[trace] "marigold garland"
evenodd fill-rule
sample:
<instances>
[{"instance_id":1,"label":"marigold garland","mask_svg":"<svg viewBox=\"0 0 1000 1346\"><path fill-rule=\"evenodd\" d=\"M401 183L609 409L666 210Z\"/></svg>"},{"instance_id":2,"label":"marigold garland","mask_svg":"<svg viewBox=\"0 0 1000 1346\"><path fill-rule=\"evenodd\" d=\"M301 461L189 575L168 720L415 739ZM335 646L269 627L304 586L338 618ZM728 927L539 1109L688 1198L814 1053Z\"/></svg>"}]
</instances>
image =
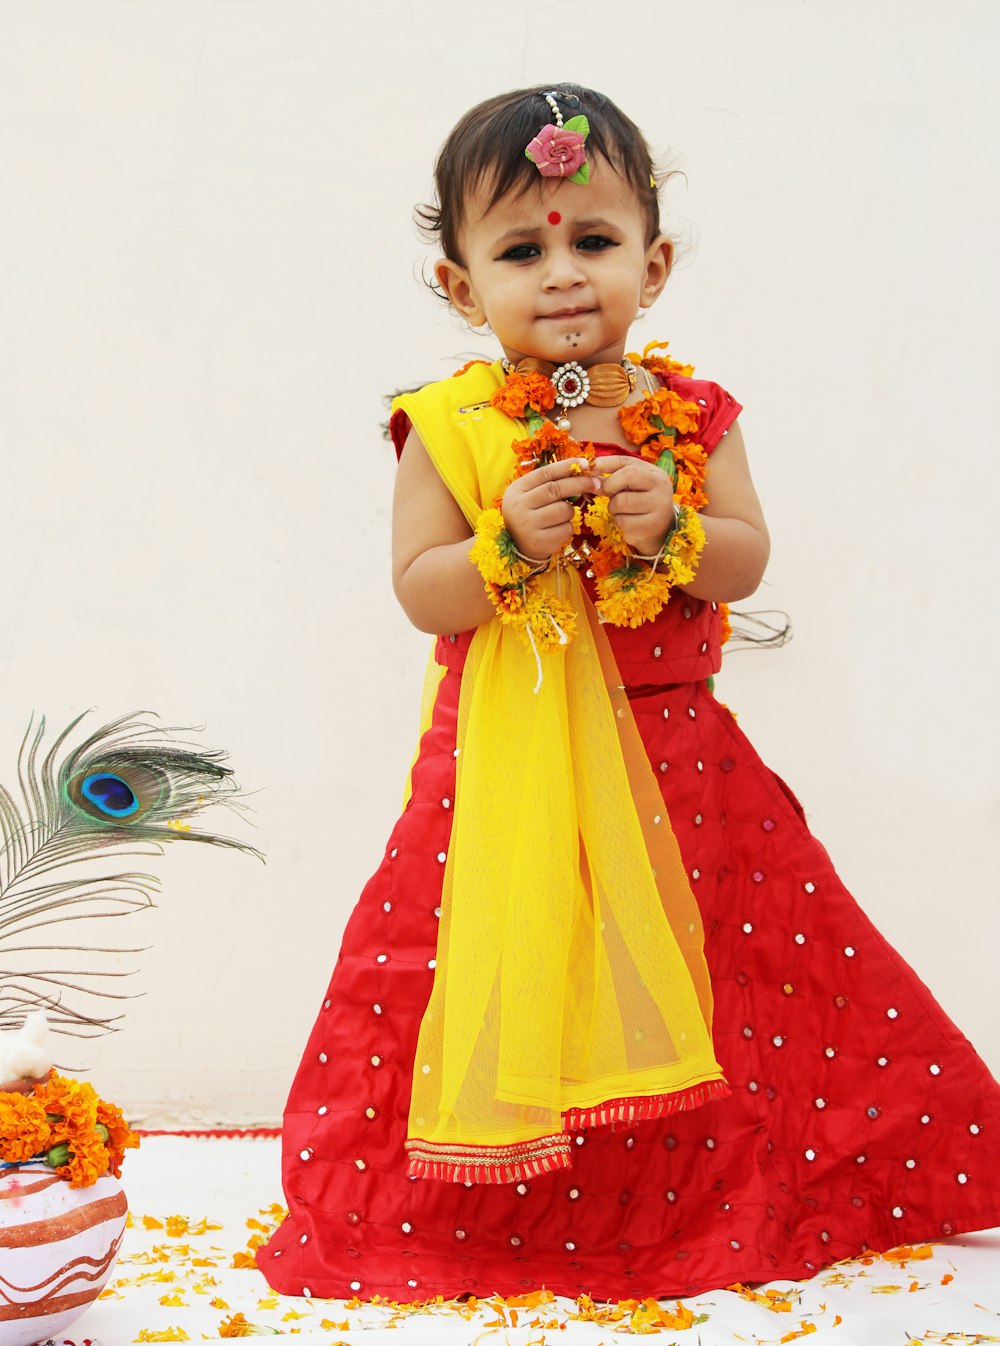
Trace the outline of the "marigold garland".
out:
<instances>
[{"instance_id":1,"label":"marigold garland","mask_svg":"<svg viewBox=\"0 0 1000 1346\"><path fill-rule=\"evenodd\" d=\"M0 1161L13 1164L36 1158L43 1159L74 1187L89 1187L108 1171L119 1178L125 1150L139 1147L139 1138L130 1128L117 1107L100 1099L90 1084L63 1077L52 1070L44 1080L34 1082L30 1093L0 1092Z\"/></svg>"},{"instance_id":2,"label":"marigold garland","mask_svg":"<svg viewBox=\"0 0 1000 1346\"><path fill-rule=\"evenodd\" d=\"M585 565L595 578L598 597L595 606L602 621L619 626L637 626L656 617L676 586L692 581L706 537L697 512L708 504L704 489L708 452L695 440L701 409L669 388L661 387L617 411L624 433L642 456L668 472L673 483L677 519L655 564L639 561L614 523L607 496L596 496L583 513L577 505L572 525L575 539L586 524L597 544L570 545L540 568L521 557L498 506L484 510L477 521L471 557L483 576L486 592L501 620L537 651L567 644L576 630L576 615L568 601L541 582L545 570ZM491 405L510 418L526 421L531 435L511 442L516 462L511 481L551 462L580 458L595 462L594 445L577 441L544 416L556 403L552 382L539 372L510 373L491 399ZM654 374L675 373L690 376L694 368L653 352L666 349L667 343L650 342L642 353L627 356Z\"/></svg>"}]
</instances>

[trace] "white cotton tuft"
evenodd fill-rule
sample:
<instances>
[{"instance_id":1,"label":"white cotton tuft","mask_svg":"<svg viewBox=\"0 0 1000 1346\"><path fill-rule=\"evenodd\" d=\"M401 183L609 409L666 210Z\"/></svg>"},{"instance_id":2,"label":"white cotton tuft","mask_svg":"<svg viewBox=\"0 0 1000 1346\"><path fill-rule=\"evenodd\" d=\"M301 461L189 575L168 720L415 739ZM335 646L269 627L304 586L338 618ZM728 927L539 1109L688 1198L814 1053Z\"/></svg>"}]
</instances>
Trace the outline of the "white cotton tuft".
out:
<instances>
[{"instance_id":1,"label":"white cotton tuft","mask_svg":"<svg viewBox=\"0 0 1000 1346\"><path fill-rule=\"evenodd\" d=\"M51 1036L45 1012L37 1009L27 1016L22 1027L18 1030L0 1032L0 1090L22 1081L37 1079L46 1075L52 1064Z\"/></svg>"}]
</instances>

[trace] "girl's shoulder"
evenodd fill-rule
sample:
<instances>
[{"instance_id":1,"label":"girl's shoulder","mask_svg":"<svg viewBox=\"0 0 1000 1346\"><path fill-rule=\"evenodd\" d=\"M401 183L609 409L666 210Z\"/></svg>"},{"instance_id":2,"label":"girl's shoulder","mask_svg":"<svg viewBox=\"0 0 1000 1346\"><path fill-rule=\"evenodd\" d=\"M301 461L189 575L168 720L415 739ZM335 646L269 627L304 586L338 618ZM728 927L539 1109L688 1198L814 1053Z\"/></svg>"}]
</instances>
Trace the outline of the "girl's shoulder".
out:
<instances>
[{"instance_id":1,"label":"girl's shoulder","mask_svg":"<svg viewBox=\"0 0 1000 1346\"><path fill-rule=\"evenodd\" d=\"M686 401L696 403L699 408L698 441L709 452L716 447L744 408L728 391L715 382L687 377L671 371L658 374L661 383Z\"/></svg>"},{"instance_id":2,"label":"girl's shoulder","mask_svg":"<svg viewBox=\"0 0 1000 1346\"><path fill-rule=\"evenodd\" d=\"M398 460L413 425L414 412L422 408L434 412L458 410L470 402L487 401L503 378L500 362L477 359L469 362L450 376L398 394L393 399L389 423L389 432Z\"/></svg>"}]
</instances>

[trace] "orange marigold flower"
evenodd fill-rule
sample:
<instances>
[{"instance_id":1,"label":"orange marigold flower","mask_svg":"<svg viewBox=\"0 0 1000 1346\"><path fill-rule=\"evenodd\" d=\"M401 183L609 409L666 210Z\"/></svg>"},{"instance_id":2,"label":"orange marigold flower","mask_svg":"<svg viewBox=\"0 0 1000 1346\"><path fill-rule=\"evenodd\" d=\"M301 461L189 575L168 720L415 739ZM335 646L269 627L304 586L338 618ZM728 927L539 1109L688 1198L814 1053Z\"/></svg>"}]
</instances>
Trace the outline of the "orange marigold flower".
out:
<instances>
[{"instance_id":1,"label":"orange marigold flower","mask_svg":"<svg viewBox=\"0 0 1000 1346\"><path fill-rule=\"evenodd\" d=\"M730 608L728 604L724 603L719 603L719 612L721 620L721 643L725 644L731 636L732 628L730 617Z\"/></svg>"},{"instance_id":2,"label":"orange marigold flower","mask_svg":"<svg viewBox=\"0 0 1000 1346\"><path fill-rule=\"evenodd\" d=\"M656 428L650 421L651 409L649 405L650 394L639 402L624 406L618 412L619 419L626 436L632 444L641 444L652 435L656 433Z\"/></svg>"},{"instance_id":3,"label":"orange marigold flower","mask_svg":"<svg viewBox=\"0 0 1000 1346\"><path fill-rule=\"evenodd\" d=\"M571 457L586 456L586 446L579 446L565 430L559 429L554 423L546 421L532 438L512 441L511 450L519 459L550 461Z\"/></svg>"},{"instance_id":4,"label":"orange marigold flower","mask_svg":"<svg viewBox=\"0 0 1000 1346\"><path fill-rule=\"evenodd\" d=\"M666 426L674 428L681 435L691 434L697 431L699 420L699 408L697 404L686 400L668 388L662 388L643 397L640 401L620 409L619 418L626 436L633 444L641 444L651 435L658 433L660 427L653 422L657 417Z\"/></svg>"},{"instance_id":5,"label":"orange marigold flower","mask_svg":"<svg viewBox=\"0 0 1000 1346\"><path fill-rule=\"evenodd\" d=\"M47 1080L34 1087L35 1096L50 1116L60 1119L52 1123L54 1141L68 1140L77 1133L92 1131L96 1125L98 1097L92 1085L60 1076L52 1069Z\"/></svg>"},{"instance_id":6,"label":"orange marigold flower","mask_svg":"<svg viewBox=\"0 0 1000 1346\"><path fill-rule=\"evenodd\" d=\"M244 1337L250 1335L250 1325L242 1313L238 1312L233 1314L228 1318L221 1321L219 1327L219 1337L227 1339Z\"/></svg>"},{"instance_id":7,"label":"orange marigold flower","mask_svg":"<svg viewBox=\"0 0 1000 1346\"><path fill-rule=\"evenodd\" d=\"M482 358L477 357L469 360L464 363L462 367L454 371L453 377L459 377L476 365L489 365L490 362Z\"/></svg>"},{"instance_id":8,"label":"orange marigold flower","mask_svg":"<svg viewBox=\"0 0 1000 1346\"><path fill-rule=\"evenodd\" d=\"M535 372L529 372L522 376L527 404L530 408L542 414L551 409L555 404L555 390L550 379L541 373Z\"/></svg>"},{"instance_id":9,"label":"orange marigold flower","mask_svg":"<svg viewBox=\"0 0 1000 1346\"><path fill-rule=\"evenodd\" d=\"M625 564L624 555L608 547L600 547L592 551L588 559L588 567L593 573L595 579L602 579Z\"/></svg>"},{"instance_id":10,"label":"orange marigold flower","mask_svg":"<svg viewBox=\"0 0 1000 1346\"><path fill-rule=\"evenodd\" d=\"M674 444L673 449L675 460L679 466L683 465L691 475L704 474L708 459L708 453L701 445L687 440L680 440Z\"/></svg>"},{"instance_id":11,"label":"orange marigold flower","mask_svg":"<svg viewBox=\"0 0 1000 1346\"><path fill-rule=\"evenodd\" d=\"M273 1327L249 1323L242 1312L237 1312L219 1323L219 1338L240 1338L252 1335L280 1335L280 1330Z\"/></svg>"},{"instance_id":12,"label":"orange marigold flower","mask_svg":"<svg viewBox=\"0 0 1000 1346\"><path fill-rule=\"evenodd\" d=\"M523 598L520 587L506 588L500 585L488 584L488 588L492 601L499 612L514 615L519 613L523 607Z\"/></svg>"},{"instance_id":13,"label":"orange marigold flower","mask_svg":"<svg viewBox=\"0 0 1000 1346\"><path fill-rule=\"evenodd\" d=\"M56 1171L60 1177L69 1180L71 1187L77 1188L90 1186L109 1171L110 1155L101 1135L95 1130L75 1134L70 1141L70 1154L68 1164L57 1166Z\"/></svg>"},{"instance_id":14,"label":"orange marigold flower","mask_svg":"<svg viewBox=\"0 0 1000 1346\"><path fill-rule=\"evenodd\" d=\"M675 441L670 435L657 434L647 439L641 444L640 453L643 458L656 463L664 451L674 452Z\"/></svg>"},{"instance_id":15,"label":"orange marigold flower","mask_svg":"<svg viewBox=\"0 0 1000 1346\"><path fill-rule=\"evenodd\" d=\"M675 486L675 495L678 504L688 505L695 510L701 510L708 504L708 498L702 490L700 482L685 471L681 470L677 475Z\"/></svg>"},{"instance_id":16,"label":"orange marigold flower","mask_svg":"<svg viewBox=\"0 0 1000 1346\"><path fill-rule=\"evenodd\" d=\"M18 1093L0 1093L0 1160L12 1163L22 1162L46 1150L50 1146L51 1128L44 1108L36 1098Z\"/></svg>"},{"instance_id":17,"label":"orange marigold flower","mask_svg":"<svg viewBox=\"0 0 1000 1346\"><path fill-rule=\"evenodd\" d=\"M555 391L549 379L535 371L524 374L510 374L502 386L496 390L490 400L492 406L506 415L518 419L523 419L528 408L541 414L551 409L555 404Z\"/></svg>"},{"instance_id":18,"label":"orange marigold flower","mask_svg":"<svg viewBox=\"0 0 1000 1346\"><path fill-rule=\"evenodd\" d=\"M115 1177L120 1177L125 1150L139 1147L140 1137L130 1129L121 1112L117 1107L100 1099L97 1106L97 1122L105 1127L109 1134L106 1144L109 1151L109 1167Z\"/></svg>"},{"instance_id":19,"label":"orange marigold flower","mask_svg":"<svg viewBox=\"0 0 1000 1346\"><path fill-rule=\"evenodd\" d=\"M653 350L666 350L671 343L667 341L649 341L643 346L641 355L630 354L629 358L633 365L641 365L651 373L680 374L686 378L690 378L694 372L694 365L686 365L666 355L654 355Z\"/></svg>"},{"instance_id":20,"label":"orange marigold flower","mask_svg":"<svg viewBox=\"0 0 1000 1346\"><path fill-rule=\"evenodd\" d=\"M676 374L690 379L694 372L694 366L676 361L669 357L649 356L641 361L643 367L652 373Z\"/></svg>"},{"instance_id":21,"label":"orange marigold flower","mask_svg":"<svg viewBox=\"0 0 1000 1346\"><path fill-rule=\"evenodd\" d=\"M668 388L662 388L650 396L656 404L656 414L668 425L673 427L682 435L692 434L697 431L699 423L699 407L697 403L688 401Z\"/></svg>"},{"instance_id":22,"label":"orange marigold flower","mask_svg":"<svg viewBox=\"0 0 1000 1346\"><path fill-rule=\"evenodd\" d=\"M659 356L651 353L658 350L666 351L670 342L661 342L651 341L645 346L641 355L634 352L629 352L626 358L654 373L675 373L689 378L694 372L694 366L676 361L667 355Z\"/></svg>"}]
</instances>

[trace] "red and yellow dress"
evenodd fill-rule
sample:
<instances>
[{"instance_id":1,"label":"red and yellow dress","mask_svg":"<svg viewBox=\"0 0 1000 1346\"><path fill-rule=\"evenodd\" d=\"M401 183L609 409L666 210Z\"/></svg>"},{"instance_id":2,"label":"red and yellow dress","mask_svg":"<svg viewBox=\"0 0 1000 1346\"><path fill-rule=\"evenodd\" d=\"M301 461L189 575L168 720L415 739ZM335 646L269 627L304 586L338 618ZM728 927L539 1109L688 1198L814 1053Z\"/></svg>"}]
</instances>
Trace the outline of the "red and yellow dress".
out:
<instances>
[{"instance_id":1,"label":"red and yellow dress","mask_svg":"<svg viewBox=\"0 0 1000 1346\"><path fill-rule=\"evenodd\" d=\"M417 1042L435 978L443 885L456 802L456 741L463 670L472 632L439 637L434 655L442 671L429 726L421 737L407 805L347 925L340 954L288 1099L283 1132L283 1181L290 1214L257 1258L270 1284L283 1294L421 1301L436 1296L515 1294L543 1286L557 1294L609 1299L692 1294L739 1282L810 1278L825 1265L855 1253L1000 1225L1000 1089L971 1046L847 892L789 788L762 763L733 718L705 686L720 665L721 618L716 606L676 591L656 619L636 628L604 627L696 901L714 1002L712 1042L730 1092L652 1119L572 1130L568 1165L514 1181L452 1182L414 1176L406 1147ZM741 409L718 385L670 374L667 385L700 407L699 441L710 453ZM470 400L460 377L447 383L456 407ZM400 449L410 422L398 411L391 428Z\"/></svg>"}]
</instances>

